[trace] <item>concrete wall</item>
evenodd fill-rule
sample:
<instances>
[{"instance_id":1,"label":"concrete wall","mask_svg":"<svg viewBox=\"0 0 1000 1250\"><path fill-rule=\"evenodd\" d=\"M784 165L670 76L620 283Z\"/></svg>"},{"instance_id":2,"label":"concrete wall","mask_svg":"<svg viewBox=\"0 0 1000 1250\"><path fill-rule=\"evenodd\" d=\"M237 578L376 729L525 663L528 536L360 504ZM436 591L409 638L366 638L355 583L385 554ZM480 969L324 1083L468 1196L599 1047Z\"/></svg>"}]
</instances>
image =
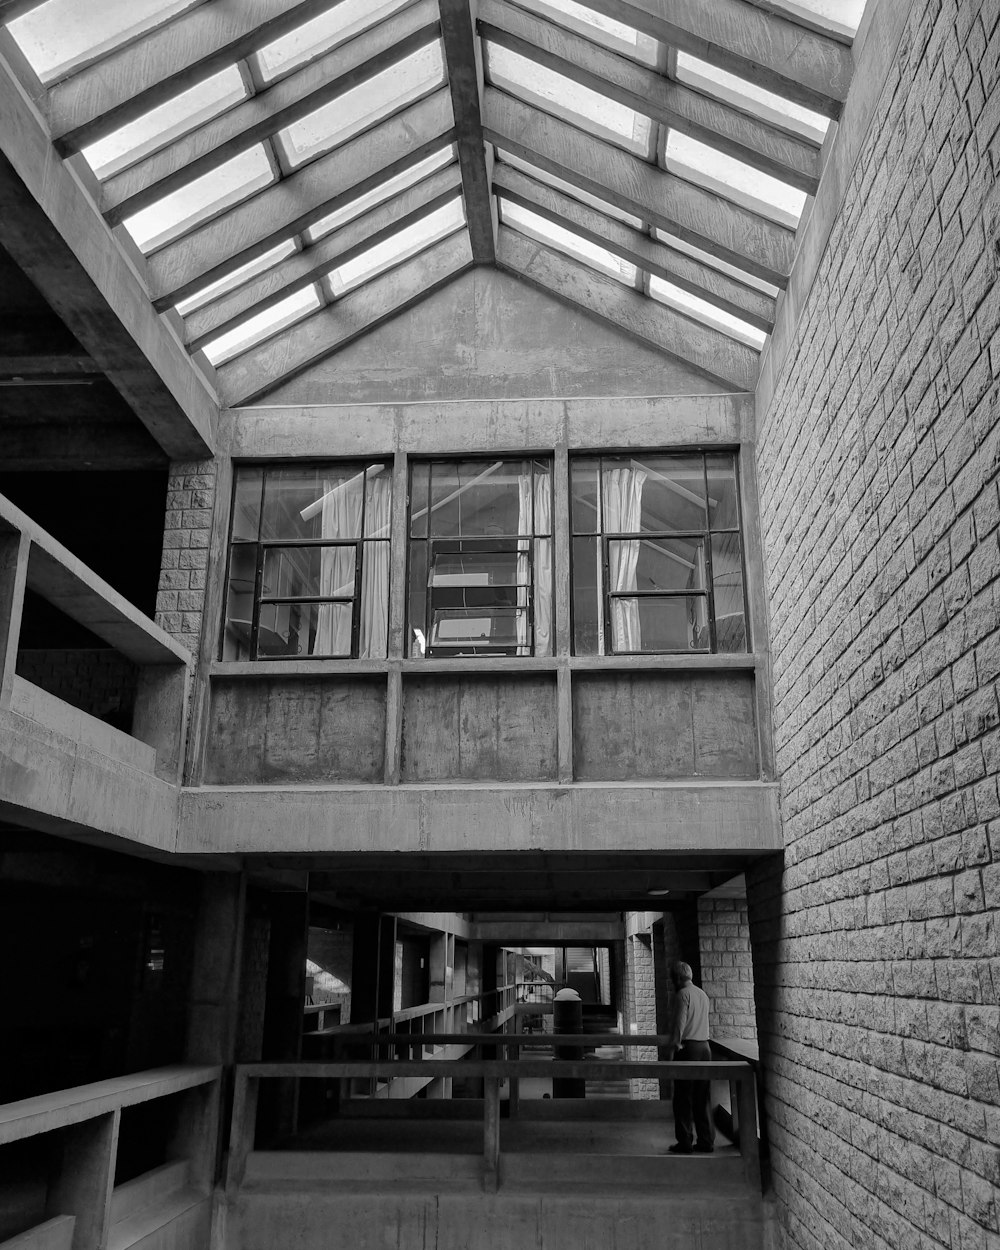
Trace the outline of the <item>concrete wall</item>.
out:
<instances>
[{"instance_id":1,"label":"concrete wall","mask_svg":"<svg viewBox=\"0 0 1000 1250\"><path fill-rule=\"evenodd\" d=\"M846 197L783 364L774 364L770 402L758 415L758 465L773 647L776 753L783 781L784 865L753 876L750 894L773 1172L787 1247L984 1250L997 1245L1000 1125L997 1044L1000 1021L996 910L1000 897L1000 801L997 788L1000 576L997 397L1000 349L997 261L1000 8L994 3L924 0L899 7L906 28L846 188Z\"/></svg>"}]
</instances>

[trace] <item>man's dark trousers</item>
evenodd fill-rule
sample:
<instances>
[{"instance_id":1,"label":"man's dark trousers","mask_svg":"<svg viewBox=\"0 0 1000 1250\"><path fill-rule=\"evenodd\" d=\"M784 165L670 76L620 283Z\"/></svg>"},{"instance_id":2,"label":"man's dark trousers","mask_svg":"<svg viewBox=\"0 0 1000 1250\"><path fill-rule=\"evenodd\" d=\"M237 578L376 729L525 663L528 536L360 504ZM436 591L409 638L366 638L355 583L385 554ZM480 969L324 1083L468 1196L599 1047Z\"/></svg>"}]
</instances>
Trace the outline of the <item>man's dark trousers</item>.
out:
<instances>
[{"instance_id":1,"label":"man's dark trousers","mask_svg":"<svg viewBox=\"0 0 1000 1250\"><path fill-rule=\"evenodd\" d=\"M710 1081L683 1081L675 1078L673 1085L673 1095L672 1104L677 1142L683 1148L691 1150L696 1142L699 1147L705 1148L713 1146L715 1134L711 1116L710 1101ZM688 1040L675 1055L675 1060L690 1062L708 1062L713 1059L709 1042Z\"/></svg>"}]
</instances>

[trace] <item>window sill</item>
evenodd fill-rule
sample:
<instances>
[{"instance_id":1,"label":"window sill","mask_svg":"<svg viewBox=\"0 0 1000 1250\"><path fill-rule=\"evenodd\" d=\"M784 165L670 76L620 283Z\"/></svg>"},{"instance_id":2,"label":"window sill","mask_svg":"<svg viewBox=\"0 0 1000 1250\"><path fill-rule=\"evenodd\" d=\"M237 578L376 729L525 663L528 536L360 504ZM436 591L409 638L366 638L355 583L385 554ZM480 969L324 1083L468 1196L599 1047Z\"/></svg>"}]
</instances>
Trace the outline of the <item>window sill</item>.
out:
<instances>
[{"instance_id":1,"label":"window sill","mask_svg":"<svg viewBox=\"0 0 1000 1250\"><path fill-rule=\"evenodd\" d=\"M212 677L247 678L282 675L291 677L317 675L383 675L391 671L400 671L405 674L509 672L513 673L554 672L565 669L572 672L657 671L711 671L756 670L759 660L756 654L725 654L682 653L650 655L532 657L467 657L416 659L303 659L243 661L213 661L208 672Z\"/></svg>"}]
</instances>

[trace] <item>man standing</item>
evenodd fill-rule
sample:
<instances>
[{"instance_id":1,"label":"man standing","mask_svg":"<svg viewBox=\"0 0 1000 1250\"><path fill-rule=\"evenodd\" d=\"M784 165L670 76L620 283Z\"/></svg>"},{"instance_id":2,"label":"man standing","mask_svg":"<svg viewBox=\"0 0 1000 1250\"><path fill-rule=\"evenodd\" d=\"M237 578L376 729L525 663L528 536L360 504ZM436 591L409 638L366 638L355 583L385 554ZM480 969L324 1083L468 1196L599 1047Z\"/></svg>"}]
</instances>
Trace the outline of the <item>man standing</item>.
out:
<instances>
[{"instance_id":1,"label":"man standing","mask_svg":"<svg viewBox=\"0 0 1000 1250\"><path fill-rule=\"evenodd\" d=\"M707 1062L712 1058L709 1042L709 999L702 989L692 984L692 969L687 963L676 961L670 969L670 979L675 992L671 1010L668 1032L667 1059L691 1062ZM710 1081L685 1081L675 1079L673 1083L673 1111L677 1143L668 1149L674 1154L713 1153L715 1134L710 1105Z\"/></svg>"}]
</instances>

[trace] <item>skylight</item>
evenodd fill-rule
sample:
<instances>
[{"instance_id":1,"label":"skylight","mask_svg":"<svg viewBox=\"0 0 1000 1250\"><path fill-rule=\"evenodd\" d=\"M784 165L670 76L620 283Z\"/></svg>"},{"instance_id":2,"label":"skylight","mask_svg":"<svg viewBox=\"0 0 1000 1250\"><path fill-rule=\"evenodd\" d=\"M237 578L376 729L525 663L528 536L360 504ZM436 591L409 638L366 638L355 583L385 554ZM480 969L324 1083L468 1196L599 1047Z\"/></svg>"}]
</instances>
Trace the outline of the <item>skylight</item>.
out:
<instances>
[{"instance_id":1,"label":"skylight","mask_svg":"<svg viewBox=\"0 0 1000 1250\"><path fill-rule=\"evenodd\" d=\"M608 139L636 155L650 155L651 119L620 103L509 49L487 41L489 79L493 84L520 98L585 129L588 134Z\"/></svg>"},{"instance_id":2,"label":"skylight","mask_svg":"<svg viewBox=\"0 0 1000 1250\"><path fill-rule=\"evenodd\" d=\"M810 19L830 31L852 38L856 33L864 12L866 0L771 0L777 12Z\"/></svg>"},{"instance_id":3,"label":"skylight","mask_svg":"<svg viewBox=\"0 0 1000 1250\"><path fill-rule=\"evenodd\" d=\"M649 292L653 298L703 323L721 331L759 351L766 341L767 335L755 327L724 311L707 301L691 294L652 274L649 279Z\"/></svg>"},{"instance_id":4,"label":"skylight","mask_svg":"<svg viewBox=\"0 0 1000 1250\"><path fill-rule=\"evenodd\" d=\"M275 181L275 174L263 145L258 144L182 187L127 219L123 223L140 249L147 253L165 245L195 226L218 214Z\"/></svg>"},{"instance_id":5,"label":"skylight","mask_svg":"<svg viewBox=\"0 0 1000 1250\"><path fill-rule=\"evenodd\" d=\"M417 254L465 226L464 204L460 196L456 198L413 224L334 270L323 280L330 294L336 298Z\"/></svg>"},{"instance_id":6,"label":"skylight","mask_svg":"<svg viewBox=\"0 0 1000 1250\"><path fill-rule=\"evenodd\" d=\"M818 144L822 143L830 124L829 119L762 88L745 79L729 73L684 52L678 50L676 76L679 81L753 114L778 126L812 140Z\"/></svg>"},{"instance_id":7,"label":"skylight","mask_svg":"<svg viewBox=\"0 0 1000 1250\"><path fill-rule=\"evenodd\" d=\"M86 64L108 53L197 4L199 0L49 0L8 23L8 27L34 71L45 85L54 82Z\"/></svg>"},{"instance_id":8,"label":"skylight","mask_svg":"<svg viewBox=\"0 0 1000 1250\"><path fill-rule=\"evenodd\" d=\"M110 177L245 99L249 91L238 68L234 65L215 74L81 150L97 177L104 179Z\"/></svg>"},{"instance_id":9,"label":"skylight","mask_svg":"<svg viewBox=\"0 0 1000 1250\"><path fill-rule=\"evenodd\" d=\"M360 215L413 186L438 170L452 163L456 158L456 151L453 144L431 155L319 220L303 232L305 242L311 245L324 236L345 225Z\"/></svg>"},{"instance_id":10,"label":"skylight","mask_svg":"<svg viewBox=\"0 0 1000 1250\"><path fill-rule=\"evenodd\" d=\"M503 221L529 237L553 247L630 286L635 286L637 272L636 266L611 253L606 249L521 206L501 199L501 211Z\"/></svg>"},{"instance_id":11,"label":"skylight","mask_svg":"<svg viewBox=\"0 0 1000 1250\"><path fill-rule=\"evenodd\" d=\"M267 83L326 53L411 2L407 0L340 0L318 16L259 50L255 57L261 78Z\"/></svg>"},{"instance_id":12,"label":"skylight","mask_svg":"<svg viewBox=\"0 0 1000 1250\"><path fill-rule=\"evenodd\" d=\"M667 232L657 229L654 233L655 238L669 247L690 257L736 280L773 298L779 294L779 288L725 261L711 253L703 250Z\"/></svg>"},{"instance_id":13,"label":"skylight","mask_svg":"<svg viewBox=\"0 0 1000 1250\"><path fill-rule=\"evenodd\" d=\"M599 13L571 0L519 0L522 6L551 19L570 30L582 34L607 48L632 58L646 65L656 66L659 58L660 46L656 40L630 26Z\"/></svg>"},{"instance_id":14,"label":"skylight","mask_svg":"<svg viewBox=\"0 0 1000 1250\"><path fill-rule=\"evenodd\" d=\"M365 81L277 134L275 140L289 166L294 168L323 152L348 140L376 122L426 94L445 81L442 45L437 40Z\"/></svg>"},{"instance_id":15,"label":"skylight","mask_svg":"<svg viewBox=\"0 0 1000 1250\"><path fill-rule=\"evenodd\" d=\"M501 161L508 164L531 177L613 218L640 230L643 224L640 219L562 179L502 149L497 149L497 154Z\"/></svg>"},{"instance_id":16,"label":"skylight","mask_svg":"<svg viewBox=\"0 0 1000 1250\"><path fill-rule=\"evenodd\" d=\"M807 198L805 193L714 148L672 129L667 134L664 163L667 170L714 190L780 223L793 228L797 226Z\"/></svg>"},{"instance_id":17,"label":"skylight","mask_svg":"<svg viewBox=\"0 0 1000 1250\"><path fill-rule=\"evenodd\" d=\"M211 363L217 367L320 308L324 302L315 283L314 284L306 288L295 292L286 299L251 318L238 327L221 335L204 346L204 352Z\"/></svg>"},{"instance_id":18,"label":"skylight","mask_svg":"<svg viewBox=\"0 0 1000 1250\"><path fill-rule=\"evenodd\" d=\"M182 316L186 316L215 299L234 290L248 281L272 268L282 260L295 253L296 245L294 239L289 239L241 266L176 304L176 310Z\"/></svg>"}]
</instances>

